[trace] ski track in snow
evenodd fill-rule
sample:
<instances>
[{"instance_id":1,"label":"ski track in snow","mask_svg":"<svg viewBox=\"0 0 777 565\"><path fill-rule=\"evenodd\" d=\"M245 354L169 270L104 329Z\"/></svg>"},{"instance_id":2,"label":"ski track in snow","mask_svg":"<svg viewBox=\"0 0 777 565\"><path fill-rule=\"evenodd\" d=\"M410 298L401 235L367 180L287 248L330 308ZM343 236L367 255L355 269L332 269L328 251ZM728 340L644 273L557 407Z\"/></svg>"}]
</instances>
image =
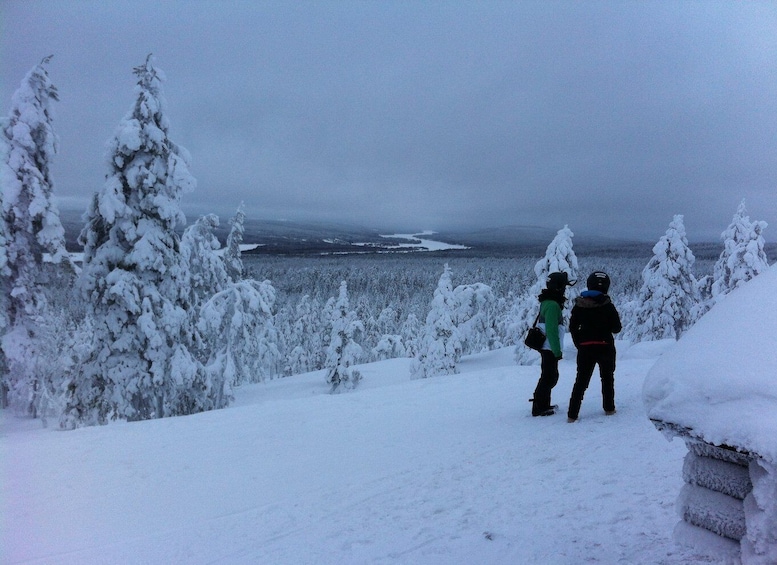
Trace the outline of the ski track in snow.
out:
<instances>
[{"instance_id":1,"label":"ski track in snow","mask_svg":"<svg viewBox=\"0 0 777 565\"><path fill-rule=\"evenodd\" d=\"M667 442L646 419L641 399L641 382L655 359L620 359L616 379L617 416L604 417L595 374L578 422L568 425L564 412L574 377L574 354L560 362L561 378L553 394L563 413L548 418L531 418L529 402L540 368L513 366L509 349L463 359L462 374L416 381L408 380L408 359L395 360L364 366L364 388L351 393L327 396L322 371L238 389L239 400L229 409L187 417L61 432L27 428L4 414L0 456L6 461L2 494L4 563L222 563L406 563L671 564L716 562L674 544L670 537L678 519L673 505L681 487L682 442Z\"/></svg>"}]
</instances>

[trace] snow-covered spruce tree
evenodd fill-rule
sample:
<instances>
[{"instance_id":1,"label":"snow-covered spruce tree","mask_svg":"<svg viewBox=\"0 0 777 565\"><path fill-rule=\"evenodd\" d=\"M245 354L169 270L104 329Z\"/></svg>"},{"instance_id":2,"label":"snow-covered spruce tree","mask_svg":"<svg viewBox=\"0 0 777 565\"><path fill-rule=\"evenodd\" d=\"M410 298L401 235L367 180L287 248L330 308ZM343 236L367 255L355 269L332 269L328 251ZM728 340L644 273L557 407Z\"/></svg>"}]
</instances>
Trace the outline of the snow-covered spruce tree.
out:
<instances>
[{"instance_id":1,"label":"snow-covered spruce tree","mask_svg":"<svg viewBox=\"0 0 777 565\"><path fill-rule=\"evenodd\" d=\"M276 294L272 285L267 281L242 280L228 285L226 289L216 294L201 307L198 327L210 353L206 366L214 389L217 407L224 407L231 398L232 387L247 383L261 382L277 373L280 356L277 346L278 337L273 320L273 310Z\"/></svg>"},{"instance_id":2,"label":"snow-covered spruce tree","mask_svg":"<svg viewBox=\"0 0 777 565\"><path fill-rule=\"evenodd\" d=\"M39 385L35 367L42 351L43 332L36 331L38 324L46 317L48 308L47 289L68 286L75 270L65 250L64 230L61 224L58 211L52 199L53 185L50 168L59 143L54 131L52 102L58 100L57 89L51 82L45 67L52 57L47 57L28 73L13 96L10 114L2 123L2 158L0 162L0 181L2 196L3 247L2 300L4 312L2 350L2 405L12 404L26 414L36 416Z\"/></svg>"},{"instance_id":3,"label":"snow-covered spruce tree","mask_svg":"<svg viewBox=\"0 0 777 565\"><path fill-rule=\"evenodd\" d=\"M195 182L188 169L189 154L168 138L169 127L162 88L163 77L149 56L144 64L134 70L138 78L135 104L120 124L108 145L108 173L103 188L95 193L85 216L86 222L79 239L84 247L84 263L78 286L91 311L94 321L94 353L84 365L82 376L71 383L67 408L61 423L63 427L104 423L111 418L138 420L187 414L214 408L219 391L214 391L201 365L192 354L193 330L187 311L191 307L190 275L175 228L186 223L179 204L183 193L193 190Z\"/></svg>"},{"instance_id":4,"label":"snow-covered spruce tree","mask_svg":"<svg viewBox=\"0 0 777 565\"><path fill-rule=\"evenodd\" d=\"M213 295L225 289L229 281L224 262L217 252L220 248L220 244L212 230L219 226L219 218L214 214L207 214L185 229L181 238L181 253L187 262L190 275L190 295L189 302L193 310L199 310L199 307Z\"/></svg>"},{"instance_id":5,"label":"snow-covered spruce tree","mask_svg":"<svg viewBox=\"0 0 777 565\"><path fill-rule=\"evenodd\" d=\"M243 240L245 215L243 202L241 202L234 216L230 220L231 228L226 241L226 246L224 252L223 259L227 274L232 281L238 281L242 279L244 274L244 266L242 260L240 246Z\"/></svg>"},{"instance_id":6,"label":"snow-covered spruce tree","mask_svg":"<svg viewBox=\"0 0 777 565\"><path fill-rule=\"evenodd\" d=\"M698 301L697 283L692 272L692 268L695 258L688 246L682 215L675 215L666 233L653 248L654 255L642 272L643 283L635 303L624 309L631 312L623 336L635 342L675 338L678 339L693 323L694 308Z\"/></svg>"},{"instance_id":7,"label":"snow-covered spruce tree","mask_svg":"<svg viewBox=\"0 0 777 565\"><path fill-rule=\"evenodd\" d=\"M354 312L350 308L346 281L342 281L340 286L339 295L334 307L332 318L332 325L325 366L327 373L326 382L331 385L331 393L356 388L362 377L360 373L354 366L360 359L362 355L362 348L357 342L358 334L363 331L363 325Z\"/></svg>"},{"instance_id":8,"label":"snow-covered spruce tree","mask_svg":"<svg viewBox=\"0 0 777 565\"><path fill-rule=\"evenodd\" d=\"M456 302L453 292L450 267L446 263L434 294L415 358L411 363L411 379L426 378L439 375L454 374L458 372L457 366L462 353L462 348L458 329L455 324L455 316Z\"/></svg>"},{"instance_id":9,"label":"snow-covered spruce tree","mask_svg":"<svg viewBox=\"0 0 777 565\"><path fill-rule=\"evenodd\" d=\"M714 300L718 300L764 271L769 268L768 259L764 250L764 239L762 234L768 224L764 221L750 221L743 199L729 226L721 235L724 245L724 249L714 267L713 274L712 295Z\"/></svg>"},{"instance_id":10,"label":"snow-covered spruce tree","mask_svg":"<svg viewBox=\"0 0 777 565\"><path fill-rule=\"evenodd\" d=\"M520 296L512 311L515 320L512 325L517 334L516 339L515 357L517 364L526 365L538 362L539 359L536 352L526 347L523 342L523 337L534 321L539 310L539 305L537 298L545 285L547 277L551 272L567 272L570 281L575 281L579 279L579 268L578 261L573 249L572 239L575 234L565 225L557 234L547 248L545 257L536 263L534 267L535 281L526 294ZM580 289L575 287L569 287L565 294L567 300L564 309L564 319L568 321L574 299L580 294Z\"/></svg>"}]
</instances>

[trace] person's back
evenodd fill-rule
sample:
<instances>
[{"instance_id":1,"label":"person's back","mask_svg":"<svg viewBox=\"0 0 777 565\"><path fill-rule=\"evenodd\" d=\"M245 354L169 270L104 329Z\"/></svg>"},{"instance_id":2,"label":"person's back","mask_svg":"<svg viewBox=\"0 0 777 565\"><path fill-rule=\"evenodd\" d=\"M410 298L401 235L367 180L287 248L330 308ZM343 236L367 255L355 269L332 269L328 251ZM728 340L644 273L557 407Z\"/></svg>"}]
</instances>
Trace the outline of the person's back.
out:
<instances>
[{"instance_id":1,"label":"person's back","mask_svg":"<svg viewBox=\"0 0 777 565\"><path fill-rule=\"evenodd\" d=\"M585 392L588 387L594 369L598 364L602 385L603 409L607 415L615 414L614 391L614 377L616 358L616 352L613 334L621 331L622 327L618 312L607 293L610 285L610 280L607 274L597 270L590 275L587 281L588 290L584 291L576 300L570 316L570 331L574 343L578 350L577 359L577 373L570 400L568 411L568 421L573 422L577 420Z\"/></svg>"},{"instance_id":2,"label":"person's back","mask_svg":"<svg viewBox=\"0 0 777 565\"><path fill-rule=\"evenodd\" d=\"M622 328L619 315L609 296L599 290L585 290L576 300L570 318L570 332L575 346L594 344L614 343L613 334L620 332Z\"/></svg>"}]
</instances>

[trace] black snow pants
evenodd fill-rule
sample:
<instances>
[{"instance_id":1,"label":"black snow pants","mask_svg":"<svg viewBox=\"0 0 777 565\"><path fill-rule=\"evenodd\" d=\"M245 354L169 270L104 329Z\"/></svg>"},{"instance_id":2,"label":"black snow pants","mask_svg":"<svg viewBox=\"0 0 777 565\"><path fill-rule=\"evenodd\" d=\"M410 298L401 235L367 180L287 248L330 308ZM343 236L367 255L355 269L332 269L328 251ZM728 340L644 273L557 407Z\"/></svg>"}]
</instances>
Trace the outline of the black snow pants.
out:
<instances>
[{"instance_id":1,"label":"black snow pants","mask_svg":"<svg viewBox=\"0 0 777 565\"><path fill-rule=\"evenodd\" d=\"M603 408L607 413L615 410L614 391L614 376L616 361L616 350L614 344L595 344L591 345L582 345L578 347L577 360L577 371L576 378L571 395L568 411L568 417L577 420L584 395L590 383L595 366L598 364L601 381Z\"/></svg>"},{"instance_id":2,"label":"black snow pants","mask_svg":"<svg viewBox=\"0 0 777 565\"><path fill-rule=\"evenodd\" d=\"M549 350L541 350L541 375L534 392L532 412L532 416L537 416L551 408L551 392L558 382L559 378L558 361L553 352Z\"/></svg>"}]
</instances>

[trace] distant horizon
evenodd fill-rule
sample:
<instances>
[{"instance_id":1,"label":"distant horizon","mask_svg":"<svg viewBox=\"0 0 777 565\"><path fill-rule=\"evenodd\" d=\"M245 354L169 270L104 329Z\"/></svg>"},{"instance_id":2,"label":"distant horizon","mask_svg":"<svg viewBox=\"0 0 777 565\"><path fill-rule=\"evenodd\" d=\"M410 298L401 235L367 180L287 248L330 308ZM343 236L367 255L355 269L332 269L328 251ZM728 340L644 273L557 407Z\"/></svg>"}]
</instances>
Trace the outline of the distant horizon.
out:
<instances>
[{"instance_id":1,"label":"distant horizon","mask_svg":"<svg viewBox=\"0 0 777 565\"><path fill-rule=\"evenodd\" d=\"M644 233L638 234L587 226L577 227L571 222L563 222L559 224L506 222L487 225L482 223L472 222L456 224L452 220L445 225L421 225L410 222L367 221L338 216L330 217L323 215L292 213L280 216L272 216L268 213L253 213L251 208L246 202L245 211L247 221L273 222L315 226L340 226L398 233L418 233L429 230L439 233L479 233L494 230L521 229L534 229L552 232L551 238L560 229L567 225L576 236L634 243L657 242L665 233L674 215L667 216L665 223L650 229L651 234ZM234 216L241 201L237 201L233 207L221 203L211 208L195 203L182 202L181 208L185 215L188 226L201 216L212 213L218 216L222 226ZM675 213L683 215L688 241L694 243L715 243L720 241L720 235L730 224L736 209L732 209L731 214L722 222L717 230L710 228L699 231L694 230L694 226L688 224L688 216L681 211ZM89 200L85 199L81 209L72 198L58 198L55 193L54 200L60 211L70 214L83 213L88 209ZM766 244L777 244L777 236L770 238L769 222L763 236ZM748 215L752 221L763 219L748 209ZM777 224L772 229L777 230Z\"/></svg>"},{"instance_id":2,"label":"distant horizon","mask_svg":"<svg viewBox=\"0 0 777 565\"><path fill-rule=\"evenodd\" d=\"M265 224L272 226L303 229L307 228L322 230L322 237L329 231L352 231L354 236L358 233L369 232L377 236L386 236L394 234L421 234L425 232L439 235L453 243L452 238L462 237L465 245L478 246L466 237L480 238L488 243L484 247L498 243L534 246L548 245L561 227L556 228L540 225L522 225L516 224L485 227L454 227L445 229L381 226L375 226L339 219L334 220L273 218L253 217L246 215L244 224L248 227L246 237L251 238L251 224ZM652 246L664 235L669 223L654 239L622 236L576 229L572 226L567 226L574 232L573 243L580 248L623 244ZM81 216L86 211L73 208L58 208L70 247L72 247L80 229L75 229L74 225L82 226ZM207 213L215 213L219 218L220 226L213 231L223 239L230 228L229 220L234 216L234 212L222 215L215 212L193 213L184 210L188 226ZM723 246L719 233L717 238L699 238L688 232L687 237L690 246ZM777 243L764 236L765 246L769 251L768 256L777 258ZM519 242L511 241L522 230L534 233ZM185 226L176 229L181 232ZM728 224L719 230L724 231Z\"/></svg>"}]
</instances>

